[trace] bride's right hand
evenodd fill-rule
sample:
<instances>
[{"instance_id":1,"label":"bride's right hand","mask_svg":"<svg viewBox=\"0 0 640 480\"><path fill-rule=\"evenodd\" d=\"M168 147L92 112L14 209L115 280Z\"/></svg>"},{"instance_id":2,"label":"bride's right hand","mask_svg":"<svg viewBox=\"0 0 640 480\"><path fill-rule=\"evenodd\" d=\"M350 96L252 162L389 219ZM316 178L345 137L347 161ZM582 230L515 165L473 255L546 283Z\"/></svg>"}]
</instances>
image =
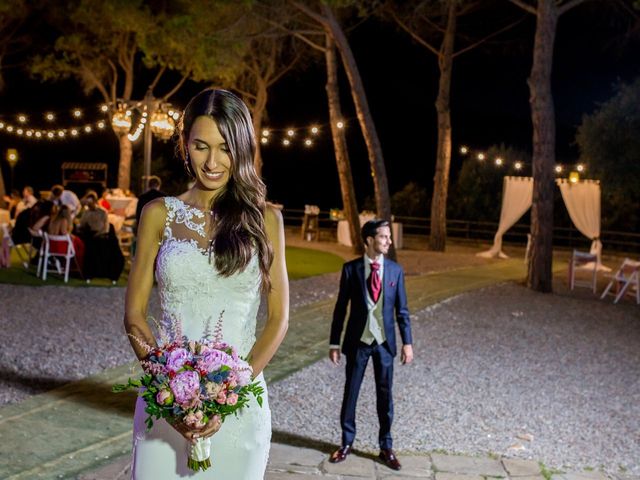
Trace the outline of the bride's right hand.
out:
<instances>
[{"instance_id":1,"label":"bride's right hand","mask_svg":"<svg viewBox=\"0 0 640 480\"><path fill-rule=\"evenodd\" d=\"M215 434L221 428L221 420L219 416L215 414L205 426L199 429L195 429L185 424L184 422L180 421L174 423L170 423L171 426L187 440L192 443L196 442L198 438L206 438Z\"/></svg>"}]
</instances>

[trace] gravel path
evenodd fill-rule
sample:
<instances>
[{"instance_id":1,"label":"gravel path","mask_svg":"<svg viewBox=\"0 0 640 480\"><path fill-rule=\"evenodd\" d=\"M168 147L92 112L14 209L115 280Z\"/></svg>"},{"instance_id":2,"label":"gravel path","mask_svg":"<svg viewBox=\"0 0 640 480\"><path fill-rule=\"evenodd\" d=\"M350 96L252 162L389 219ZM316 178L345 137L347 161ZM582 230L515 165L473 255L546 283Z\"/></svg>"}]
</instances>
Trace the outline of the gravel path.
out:
<instances>
[{"instance_id":1,"label":"gravel path","mask_svg":"<svg viewBox=\"0 0 640 480\"><path fill-rule=\"evenodd\" d=\"M589 293L540 295L512 283L462 295L421 312L414 312L413 326L417 358L413 365L397 368L395 380L396 420L394 427L395 447L401 451L429 451L438 449L463 453L496 453L543 460L549 466L573 468L595 467L615 472L621 467L640 475L640 308L628 302L617 306L593 299ZM124 288L27 287L0 284L0 405L17 402L24 398L131 360L132 354L122 326ZM270 403L273 410L274 429L333 444L340 439L338 419L343 383L343 368L334 369L325 361L321 361L270 387ZM376 451L377 426L372 375L370 369L364 383L358 410L359 431L357 449ZM338 273L291 282L291 309L336 294Z\"/></svg>"},{"instance_id":2,"label":"gravel path","mask_svg":"<svg viewBox=\"0 0 640 480\"><path fill-rule=\"evenodd\" d=\"M134 359L132 351L125 334L122 322L124 311L124 288L76 288L52 286L34 287L0 284L0 405L18 402L30 395L40 393L109 368L118 366ZM336 293L340 274L332 273L291 282L291 309L326 298ZM151 307L150 314L159 319L158 299L154 298L150 303ZM260 320L265 318L265 309L261 307Z\"/></svg>"},{"instance_id":3,"label":"gravel path","mask_svg":"<svg viewBox=\"0 0 640 480\"><path fill-rule=\"evenodd\" d=\"M438 449L461 453L495 453L542 460L549 466L578 468L593 467L615 472L622 468L640 474L640 308L630 304L619 305L560 294L550 295L537 294L517 285L506 284L462 295L413 315L414 348L417 356L412 366L397 366L395 377L395 421L393 430L396 448L401 451L430 451ZM340 440L339 415L344 378L343 368L334 369L327 360L323 360L270 387L274 429L319 441L336 444ZM358 436L356 447L365 451L377 452L377 422L373 373L370 365L363 385L357 410Z\"/></svg>"}]
</instances>

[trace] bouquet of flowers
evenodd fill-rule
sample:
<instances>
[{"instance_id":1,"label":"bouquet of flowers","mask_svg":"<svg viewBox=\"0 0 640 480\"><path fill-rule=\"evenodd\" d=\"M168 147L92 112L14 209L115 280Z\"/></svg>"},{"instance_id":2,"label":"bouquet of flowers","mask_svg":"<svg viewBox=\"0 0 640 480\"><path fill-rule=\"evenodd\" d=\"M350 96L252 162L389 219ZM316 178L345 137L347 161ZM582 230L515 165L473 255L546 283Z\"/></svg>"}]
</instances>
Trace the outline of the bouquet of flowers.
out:
<instances>
[{"instance_id":1,"label":"bouquet of flowers","mask_svg":"<svg viewBox=\"0 0 640 480\"><path fill-rule=\"evenodd\" d=\"M160 333L161 345L155 348L135 336L130 335L139 346L148 354L141 362L144 373L139 380L129 379L127 384L117 384L112 387L113 392L121 392L131 389L139 389L139 395L146 401L146 424L149 429L153 427L153 419L164 419L173 424L181 422L194 429L201 428L217 415L221 422L230 414L235 414L248 403L252 394L262 407L263 389L258 382L251 383L252 369L248 362L237 355L236 348L222 341L222 324L223 310L217 323L214 334L210 334L208 321L202 340L189 339L182 335L181 323L173 319L167 330L156 323ZM211 466L210 454L211 438L199 438L190 448L188 467L194 471L205 470Z\"/></svg>"}]
</instances>

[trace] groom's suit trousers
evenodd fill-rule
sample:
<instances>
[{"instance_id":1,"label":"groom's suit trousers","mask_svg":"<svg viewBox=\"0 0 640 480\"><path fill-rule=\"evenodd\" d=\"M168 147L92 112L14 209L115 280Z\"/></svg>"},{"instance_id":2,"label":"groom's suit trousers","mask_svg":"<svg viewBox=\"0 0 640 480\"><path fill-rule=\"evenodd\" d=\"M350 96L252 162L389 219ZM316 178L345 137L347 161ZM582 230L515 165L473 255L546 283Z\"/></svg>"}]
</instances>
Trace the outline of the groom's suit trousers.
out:
<instances>
[{"instance_id":1,"label":"groom's suit trousers","mask_svg":"<svg viewBox=\"0 0 640 480\"><path fill-rule=\"evenodd\" d=\"M379 422L379 445L381 449L392 449L391 427L393 419L392 383L393 375L393 356L389 351L385 341L381 346L375 342L371 345L360 342L358 348L346 355L346 373L344 394L341 411L342 445L353 445L356 434L356 406L360 389L369 358L373 360L376 389L376 403Z\"/></svg>"}]
</instances>

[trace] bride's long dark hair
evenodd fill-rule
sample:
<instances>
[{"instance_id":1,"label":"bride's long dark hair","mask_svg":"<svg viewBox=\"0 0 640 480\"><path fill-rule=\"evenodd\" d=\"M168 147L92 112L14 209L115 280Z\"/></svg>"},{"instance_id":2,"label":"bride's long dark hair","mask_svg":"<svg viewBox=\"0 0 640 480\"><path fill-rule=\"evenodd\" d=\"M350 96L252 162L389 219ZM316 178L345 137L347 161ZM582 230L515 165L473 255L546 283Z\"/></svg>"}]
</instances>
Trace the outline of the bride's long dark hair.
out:
<instances>
[{"instance_id":1,"label":"bride's long dark hair","mask_svg":"<svg viewBox=\"0 0 640 480\"><path fill-rule=\"evenodd\" d=\"M189 174L195 177L188 155L188 140L193 123L200 116L208 116L215 121L230 151L231 165L229 180L223 191L215 199L210 206L213 216L210 251L213 255L216 269L222 276L228 276L245 269L251 259L254 248L258 254L263 291L268 292L271 287L269 271L273 258L273 250L265 230L266 187L255 171L254 162L256 147L255 134L249 110L242 100L229 91L217 89L207 89L195 96L186 107L178 126L179 135L178 148Z\"/></svg>"}]
</instances>

